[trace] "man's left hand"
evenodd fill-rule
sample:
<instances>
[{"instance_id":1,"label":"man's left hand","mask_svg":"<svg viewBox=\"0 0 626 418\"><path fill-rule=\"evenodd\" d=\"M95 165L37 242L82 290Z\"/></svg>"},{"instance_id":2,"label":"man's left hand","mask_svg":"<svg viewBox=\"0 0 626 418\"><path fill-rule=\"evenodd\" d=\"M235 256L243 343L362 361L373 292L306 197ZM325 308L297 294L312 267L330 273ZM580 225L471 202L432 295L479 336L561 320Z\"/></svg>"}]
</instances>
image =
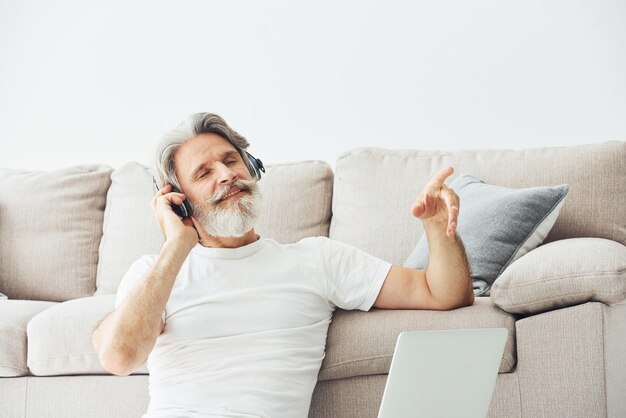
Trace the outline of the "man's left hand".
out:
<instances>
[{"instance_id":1,"label":"man's left hand","mask_svg":"<svg viewBox=\"0 0 626 418\"><path fill-rule=\"evenodd\" d=\"M412 207L411 212L414 216L420 219L425 223L430 222L445 226L447 235L453 237L456 231L460 202L458 195L450 188L444 184L445 179L451 175L454 171L454 167L447 167L439 172L436 176L432 178L422 191Z\"/></svg>"}]
</instances>

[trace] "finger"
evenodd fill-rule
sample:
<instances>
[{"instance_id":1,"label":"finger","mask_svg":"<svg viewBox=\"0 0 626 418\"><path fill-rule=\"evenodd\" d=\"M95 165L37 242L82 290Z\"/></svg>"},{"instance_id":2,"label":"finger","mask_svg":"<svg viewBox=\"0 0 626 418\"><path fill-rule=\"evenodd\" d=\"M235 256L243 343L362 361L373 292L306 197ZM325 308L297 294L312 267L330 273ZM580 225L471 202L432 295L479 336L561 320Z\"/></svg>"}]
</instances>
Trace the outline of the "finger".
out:
<instances>
[{"instance_id":1,"label":"finger","mask_svg":"<svg viewBox=\"0 0 626 418\"><path fill-rule=\"evenodd\" d=\"M164 199L165 201L173 203L179 205L186 199L186 197L183 193L171 192L161 196L161 199Z\"/></svg>"},{"instance_id":2,"label":"finger","mask_svg":"<svg viewBox=\"0 0 626 418\"><path fill-rule=\"evenodd\" d=\"M445 203L449 214L449 223L457 220L458 212L458 207L456 203L456 199L454 194L449 188L444 188L441 192L441 196Z\"/></svg>"},{"instance_id":3,"label":"finger","mask_svg":"<svg viewBox=\"0 0 626 418\"><path fill-rule=\"evenodd\" d=\"M424 196L424 210L422 214L422 218L427 218L431 216L432 216L432 212L433 206L432 198L427 192Z\"/></svg>"},{"instance_id":4,"label":"finger","mask_svg":"<svg viewBox=\"0 0 626 418\"><path fill-rule=\"evenodd\" d=\"M168 210L173 212L172 204L177 205L182 205L184 200L187 199L185 195L181 193L171 192L157 198L155 204L155 211L158 208L163 208L160 210Z\"/></svg>"},{"instance_id":5,"label":"finger","mask_svg":"<svg viewBox=\"0 0 626 418\"><path fill-rule=\"evenodd\" d=\"M167 185L156 192L151 201L151 205L153 210L156 210L156 208L158 204L158 199L163 196L164 196L171 186L169 183L168 185Z\"/></svg>"},{"instance_id":6,"label":"finger","mask_svg":"<svg viewBox=\"0 0 626 418\"><path fill-rule=\"evenodd\" d=\"M450 221L447 230L447 234L448 236L452 236L455 234L457 227L457 222L456 220L454 221ZM458 214L458 210L456 210L457 212ZM456 209L455 207L454 209Z\"/></svg>"},{"instance_id":7,"label":"finger","mask_svg":"<svg viewBox=\"0 0 626 418\"><path fill-rule=\"evenodd\" d=\"M412 215L419 218L424 212L425 207L423 203L419 203L412 207Z\"/></svg>"},{"instance_id":8,"label":"finger","mask_svg":"<svg viewBox=\"0 0 626 418\"><path fill-rule=\"evenodd\" d=\"M185 194L172 192L172 193L167 194L166 197L169 196L169 200L174 203L178 205L184 204L183 203L186 198Z\"/></svg>"},{"instance_id":9,"label":"finger","mask_svg":"<svg viewBox=\"0 0 626 418\"><path fill-rule=\"evenodd\" d=\"M158 194L163 195L171 191L172 189L172 185L170 184L168 184L162 188L158 191Z\"/></svg>"},{"instance_id":10,"label":"finger","mask_svg":"<svg viewBox=\"0 0 626 418\"><path fill-rule=\"evenodd\" d=\"M450 166L441 170L435 175L428 184L428 188L439 188L443 185L445 180L454 172L454 168Z\"/></svg>"},{"instance_id":11,"label":"finger","mask_svg":"<svg viewBox=\"0 0 626 418\"><path fill-rule=\"evenodd\" d=\"M452 236L455 232L458 220L459 207L458 206L456 197L454 193L451 189L446 188L442 190L441 195L446 205L448 212L448 219L447 232L449 236Z\"/></svg>"},{"instance_id":12,"label":"finger","mask_svg":"<svg viewBox=\"0 0 626 418\"><path fill-rule=\"evenodd\" d=\"M411 210L412 215L416 217L419 217L424 213L425 207L423 196L424 195L420 195L414 204Z\"/></svg>"},{"instance_id":13,"label":"finger","mask_svg":"<svg viewBox=\"0 0 626 418\"><path fill-rule=\"evenodd\" d=\"M188 217L181 220L184 225L188 227L194 227L192 219L189 218L191 217Z\"/></svg>"},{"instance_id":14,"label":"finger","mask_svg":"<svg viewBox=\"0 0 626 418\"><path fill-rule=\"evenodd\" d=\"M447 188L442 188L440 195L444 201L448 210L450 216L450 220L456 220L455 217L458 213L458 209L457 200L454 192ZM454 209L457 213L451 213Z\"/></svg>"}]
</instances>

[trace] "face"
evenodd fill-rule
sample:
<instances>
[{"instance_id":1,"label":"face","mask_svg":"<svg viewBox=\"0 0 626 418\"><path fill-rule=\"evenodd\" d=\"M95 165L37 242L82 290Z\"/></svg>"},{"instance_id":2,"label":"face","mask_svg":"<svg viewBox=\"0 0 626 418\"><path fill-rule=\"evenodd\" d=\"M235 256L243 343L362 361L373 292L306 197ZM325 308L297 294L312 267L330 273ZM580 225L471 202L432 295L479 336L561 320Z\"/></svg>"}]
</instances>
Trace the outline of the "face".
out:
<instances>
[{"instance_id":1,"label":"face","mask_svg":"<svg viewBox=\"0 0 626 418\"><path fill-rule=\"evenodd\" d=\"M177 177L183 191L191 203L193 215L203 226L209 235L223 237L241 237L252 229L260 213L262 198L258 185L249 172L241 156L232 144L217 134L210 133L200 135L182 145L173 156Z\"/></svg>"}]
</instances>

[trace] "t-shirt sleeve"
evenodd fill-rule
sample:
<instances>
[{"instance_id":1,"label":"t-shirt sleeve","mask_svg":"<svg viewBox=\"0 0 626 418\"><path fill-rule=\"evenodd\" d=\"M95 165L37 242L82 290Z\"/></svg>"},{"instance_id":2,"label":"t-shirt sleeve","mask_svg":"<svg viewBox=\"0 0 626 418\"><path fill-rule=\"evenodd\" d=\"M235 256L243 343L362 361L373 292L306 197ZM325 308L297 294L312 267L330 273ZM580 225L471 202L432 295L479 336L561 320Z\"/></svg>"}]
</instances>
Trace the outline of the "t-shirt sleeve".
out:
<instances>
[{"instance_id":1,"label":"t-shirt sleeve","mask_svg":"<svg viewBox=\"0 0 626 418\"><path fill-rule=\"evenodd\" d=\"M129 294L145 277L150 268L154 262L155 256L144 255L131 264L129 269L123 277L118 287L115 303L116 310L123 302ZM164 310L161 317L165 325L166 312Z\"/></svg>"},{"instance_id":2,"label":"t-shirt sleeve","mask_svg":"<svg viewBox=\"0 0 626 418\"><path fill-rule=\"evenodd\" d=\"M320 248L322 258L321 262L324 266L329 301L337 307L348 310L357 309L367 311L371 309L378 295L392 264L367 253L353 246L325 237L318 237L318 244Z\"/></svg>"}]
</instances>

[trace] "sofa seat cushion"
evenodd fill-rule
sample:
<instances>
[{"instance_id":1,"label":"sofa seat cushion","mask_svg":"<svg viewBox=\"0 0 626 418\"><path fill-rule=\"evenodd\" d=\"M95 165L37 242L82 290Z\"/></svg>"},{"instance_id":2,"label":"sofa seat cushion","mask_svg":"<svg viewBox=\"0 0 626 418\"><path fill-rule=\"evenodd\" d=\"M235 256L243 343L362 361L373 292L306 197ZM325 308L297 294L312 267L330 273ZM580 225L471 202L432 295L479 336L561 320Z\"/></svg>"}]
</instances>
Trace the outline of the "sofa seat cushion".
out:
<instances>
[{"instance_id":1,"label":"sofa seat cushion","mask_svg":"<svg viewBox=\"0 0 626 418\"><path fill-rule=\"evenodd\" d=\"M25 300L12 300L0 300L0 377L12 377L29 375L29 371L27 365L27 325L32 318L41 312L57 304L56 302L35 301Z\"/></svg>"},{"instance_id":2,"label":"sofa seat cushion","mask_svg":"<svg viewBox=\"0 0 626 418\"><path fill-rule=\"evenodd\" d=\"M507 328L509 333L498 373L511 373L516 365L515 325L516 317L501 310L491 303L488 297L476 297L474 305L449 311L413 310L387 310L373 309L368 312L336 310L329 328L326 345L326 354L317 380L330 380L358 376L382 374L388 373L398 335L404 331L485 328Z\"/></svg>"},{"instance_id":3,"label":"sofa seat cushion","mask_svg":"<svg viewBox=\"0 0 626 418\"><path fill-rule=\"evenodd\" d=\"M75 374L109 374L100 364L97 354L94 350L91 341L91 334L108 313L114 310L115 295L102 295L77 299L61 303L48 309L33 317L27 326L28 338L28 366L32 374L38 376L70 375ZM135 374L148 374L145 364L142 369L137 370Z\"/></svg>"},{"instance_id":4,"label":"sofa seat cushion","mask_svg":"<svg viewBox=\"0 0 626 418\"><path fill-rule=\"evenodd\" d=\"M33 171L0 169L0 279L0 291L12 299L54 301L59 302L92 295L96 288L96 273L107 189L111 183L110 176L113 168L103 165L82 165L53 171Z\"/></svg>"},{"instance_id":5,"label":"sofa seat cushion","mask_svg":"<svg viewBox=\"0 0 626 418\"><path fill-rule=\"evenodd\" d=\"M397 337L401 331L421 330L483 328L507 328L509 333L499 372L506 373L513 371L516 363L515 340L515 316L504 312L491 303L488 297L477 297L472 306L449 311L407 310L385 310L373 309L369 312L336 310L329 328L326 346L326 354L319 376L319 380L328 380L360 375L388 373ZM101 295L78 299L58 304L33 317L28 324L28 366L33 375L42 376L81 374L109 374L101 365L91 343L91 334L108 313L114 309L115 295ZM146 365L132 374L149 374Z\"/></svg>"},{"instance_id":6,"label":"sofa seat cushion","mask_svg":"<svg viewBox=\"0 0 626 418\"><path fill-rule=\"evenodd\" d=\"M518 314L534 314L593 301L602 302L608 305L620 303L626 299L626 246L614 241L598 238L574 238L552 242L539 247L512 263L494 283L491 293L492 302L507 312Z\"/></svg>"},{"instance_id":7,"label":"sofa seat cushion","mask_svg":"<svg viewBox=\"0 0 626 418\"><path fill-rule=\"evenodd\" d=\"M146 254L157 254L163 242L163 237L157 225L150 205L153 194L151 169L136 162L130 162L114 172L112 176L112 184L108 192L104 221L104 232L100 248L100 261L98 265L96 295L116 293L120 280L135 260ZM263 196L263 203L261 213L255 229L262 237L271 238L283 244L296 242L303 238L311 236L327 236L330 227L333 175L332 169L327 163L320 161L303 161L303 162L269 165L258 184Z\"/></svg>"}]
</instances>

